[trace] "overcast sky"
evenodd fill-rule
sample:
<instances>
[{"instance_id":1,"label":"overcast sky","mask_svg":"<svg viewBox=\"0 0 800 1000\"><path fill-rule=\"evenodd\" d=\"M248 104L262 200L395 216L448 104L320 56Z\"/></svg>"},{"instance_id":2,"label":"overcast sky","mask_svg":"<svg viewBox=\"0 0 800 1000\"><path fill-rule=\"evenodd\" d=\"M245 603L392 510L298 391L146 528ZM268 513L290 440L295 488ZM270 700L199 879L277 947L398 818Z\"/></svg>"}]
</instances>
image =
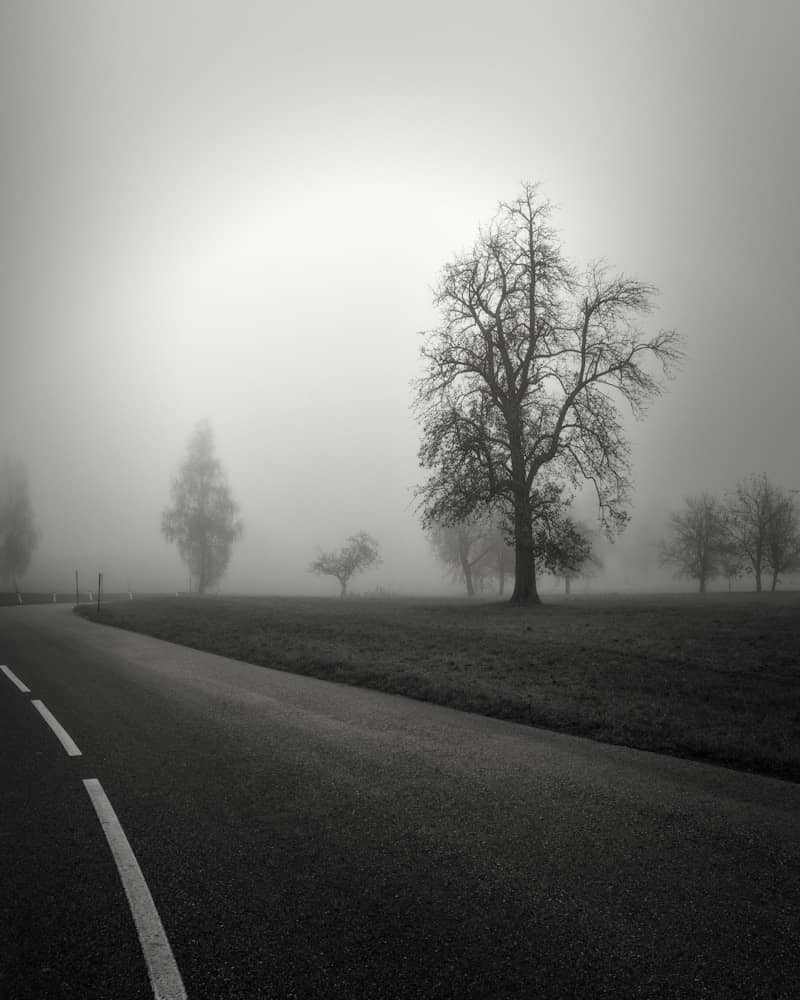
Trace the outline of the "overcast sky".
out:
<instances>
[{"instance_id":1,"label":"overcast sky","mask_svg":"<svg viewBox=\"0 0 800 1000\"><path fill-rule=\"evenodd\" d=\"M3 0L0 29L2 101L0 452L25 458L42 539L28 576L44 587L67 589L72 567L140 588L186 579L176 553L159 536L160 514L193 424L207 417L247 530L231 562L225 588L286 592L331 590L304 572L318 545L330 548L361 527L381 541L385 565L366 582L404 590L434 590L440 581L412 509L419 432L409 412L421 330L436 324L430 293L442 263L470 245L480 225L527 180L539 180L554 203L567 254L581 263L598 257L661 288L652 327L676 327L688 338L686 369L632 435L637 498L626 550L660 530L659 518L688 494L722 490L750 472L764 472L789 488L800 488L800 328L800 6L795 2L494 2L319 3Z\"/></svg>"}]
</instances>

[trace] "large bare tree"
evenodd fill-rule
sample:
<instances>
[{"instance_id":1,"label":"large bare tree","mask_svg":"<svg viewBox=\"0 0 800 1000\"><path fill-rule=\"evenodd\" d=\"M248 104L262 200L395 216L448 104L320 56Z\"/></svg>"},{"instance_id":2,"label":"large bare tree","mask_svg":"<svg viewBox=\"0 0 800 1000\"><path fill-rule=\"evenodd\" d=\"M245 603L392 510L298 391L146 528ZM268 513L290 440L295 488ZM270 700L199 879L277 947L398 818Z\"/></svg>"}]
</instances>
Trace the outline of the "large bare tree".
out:
<instances>
[{"instance_id":1,"label":"large bare tree","mask_svg":"<svg viewBox=\"0 0 800 1000\"><path fill-rule=\"evenodd\" d=\"M539 196L537 185L525 184L518 199L501 205L492 223L481 231L473 248L444 267L434 296L442 324L426 334L422 350L425 372L417 382L416 412L423 429L419 464L430 473L418 492L424 523L461 521L487 505L501 505L510 513L515 547L515 581L512 603L539 603L536 582L536 498L546 481L593 482L602 520L609 529L624 525L630 490L629 452L617 406L626 402L639 417L681 357L680 340L673 330L647 336L634 321L650 312L655 289L651 285L610 271L603 263L594 263L580 275L567 261L551 221L551 204Z\"/></svg>"}]
</instances>

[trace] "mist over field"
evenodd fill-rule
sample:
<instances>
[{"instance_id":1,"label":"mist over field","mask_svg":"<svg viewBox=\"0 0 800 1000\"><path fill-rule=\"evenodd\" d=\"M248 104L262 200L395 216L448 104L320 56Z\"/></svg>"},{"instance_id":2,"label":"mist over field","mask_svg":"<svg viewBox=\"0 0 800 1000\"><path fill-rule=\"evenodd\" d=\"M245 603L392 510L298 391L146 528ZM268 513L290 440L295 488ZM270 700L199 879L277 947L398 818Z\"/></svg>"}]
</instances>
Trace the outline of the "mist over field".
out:
<instances>
[{"instance_id":1,"label":"mist over field","mask_svg":"<svg viewBox=\"0 0 800 1000\"><path fill-rule=\"evenodd\" d=\"M422 480L411 381L421 375L419 332L438 325L431 292L442 265L470 246L501 200L514 198L523 180L541 181L569 257L582 263L598 258L661 289L644 330L677 329L686 339L686 363L641 423L626 415L635 484L631 523L614 545L599 544L604 571L574 589L694 589L657 563L668 515L689 495L720 494L746 475L763 473L788 490L800 490L797 372L800 368L800 213L798 129L800 8L791 2L605 3L408 4L388 11L365 3L270 5L259 3L12 3L0 13L0 63L4 108L0 259L0 455L24 460L40 539L24 579L26 590L70 591L76 568L87 582L103 570L107 590L186 590L187 570L161 532L162 515L193 428L205 418L245 527L220 588L227 593L336 594L335 582L307 572L315 555L362 529L379 541L383 562L353 581L356 592L459 593L435 559L415 511L413 488ZM597 514L589 491L577 501L576 515L592 526Z\"/></svg>"}]
</instances>

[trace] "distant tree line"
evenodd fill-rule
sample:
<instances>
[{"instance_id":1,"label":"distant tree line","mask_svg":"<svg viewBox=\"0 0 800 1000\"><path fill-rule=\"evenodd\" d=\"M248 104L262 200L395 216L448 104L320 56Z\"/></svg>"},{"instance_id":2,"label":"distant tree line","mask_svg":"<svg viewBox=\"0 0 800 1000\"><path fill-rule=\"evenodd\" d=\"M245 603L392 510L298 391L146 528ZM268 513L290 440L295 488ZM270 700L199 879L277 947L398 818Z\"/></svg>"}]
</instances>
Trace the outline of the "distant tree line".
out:
<instances>
[{"instance_id":1,"label":"distant tree line","mask_svg":"<svg viewBox=\"0 0 800 1000\"><path fill-rule=\"evenodd\" d=\"M762 592L766 576L771 591L775 591L782 575L800 569L800 512L794 494L770 481L765 474L747 476L720 498L708 494L687 498L682 509L672 514L669 520L667 537L660 544L660 557L662 564L674 566L677 574L697 581L699 591L704 593L711 579L725 577L731 590L733 581L746 574L752 575L756 592Z\"/></svg>"},{"instance_id":2,"label":"distant tree line","mask_svg":"<svg viewBox=\"0 0 800 1000\"><path fill-rule=\"evenodd\" d=\"M471 594L493 577L502 593L513 574L513 604L538 604L537 574L544 571L563 576L566 585L592 563L590 535L569 516L571 497L586 483L595 491L599 523L609 535L625 526L632 488L629 448L619 410L624 407L640 418L683 361L682 340L674 330L646 330L643 320L652 312L655 286L611 269L600 259L581 269L568 259L552 219L554 210L535 184L525 183L515 199L500 203L493 219L479 230L473 246L443 266L434 294L440 324L425 333L421 354L423 373L416 383L415 413L421 427L419 462L427 477L416 489L422 523L442 561L462 577ZM172 484L172 504L162 513L161 530L187 564L192 584L201 594L218 583L226 571L234 542L242 535L242 520L214 450L211 429L204 422L191 435L185 460ZM343 596L353 575L379 561L377 542L361 531L337 551L319 552L310 569L337 578Z\"/></svg>"}]
</instances>

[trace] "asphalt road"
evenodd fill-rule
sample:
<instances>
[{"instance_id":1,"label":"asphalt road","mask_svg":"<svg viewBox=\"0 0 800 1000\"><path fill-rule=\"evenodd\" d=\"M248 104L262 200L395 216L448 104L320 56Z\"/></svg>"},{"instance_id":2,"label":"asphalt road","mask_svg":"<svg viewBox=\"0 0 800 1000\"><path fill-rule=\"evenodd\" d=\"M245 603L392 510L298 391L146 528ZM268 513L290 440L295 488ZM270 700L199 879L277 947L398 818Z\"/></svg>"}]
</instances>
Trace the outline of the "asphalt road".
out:
<instances>
[{"instance_id":1,"label":"asphalt road","mask_svg":"<svg viewBox=\"0 0 800 1000\"><path fill-rule=\"evenodd\" d=\"M193 1000L239 998L482 998L793 998L800 996L800 786L518 726L387 695L259 668L85 622L66 605L0 608L0 659L31 692L27 694L0 673L0 997L4 1000L67 998L125 1000L155 996L128 901L84 779L97 779L113 807L146 881L188 996ZM82 752L70 757L32 701L41 701Z\"/></svg>"}]
</instances>

